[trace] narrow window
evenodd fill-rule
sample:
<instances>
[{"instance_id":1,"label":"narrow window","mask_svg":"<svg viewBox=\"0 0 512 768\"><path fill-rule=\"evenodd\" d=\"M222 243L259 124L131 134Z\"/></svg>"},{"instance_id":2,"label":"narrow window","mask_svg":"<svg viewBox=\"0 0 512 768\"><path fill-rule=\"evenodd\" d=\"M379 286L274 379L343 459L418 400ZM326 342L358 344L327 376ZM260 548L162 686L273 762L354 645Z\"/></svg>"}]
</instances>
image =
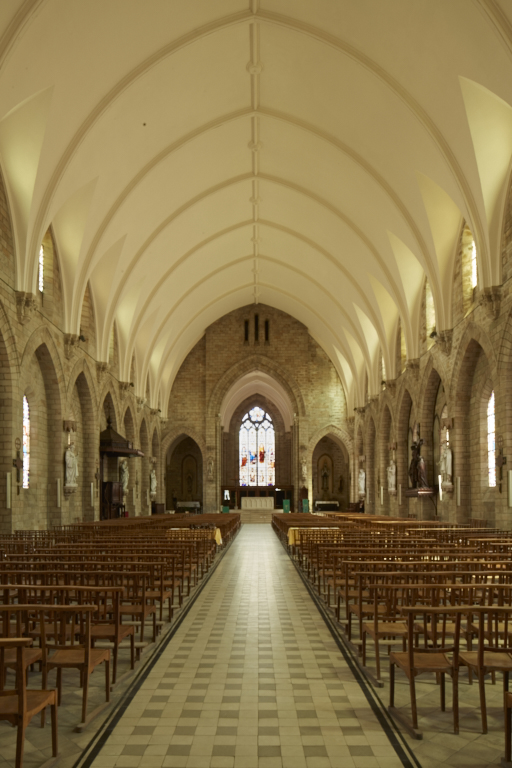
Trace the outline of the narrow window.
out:
<instances>
[{"instance_id":1,"label":"narrow window","mask_svg":"<svg viewBox=\"0 0 512 768\"><path fill-rule=\"evenodd\" d=\"M38 287L39 291L43 294L44 286L44 249L41 244L39 254L39 268Z\"/></svg>"},{"instance_id":2,"label":"narrow window","mask_svg":"<svg viewBox=\"0 0 512 768\"><path fill-rule=\"evenodd\" d=\"M269 320L265 320L265 342L268 343L269 341Z\"/></svg>"},{"instance_id":3,"label":"narrow window","mask_svg":"<svg viewBox=\"0 0 512 768\"><path fill-rule=\"evenodd\" d=\"M471 246L471 285L474 290L477 286L478 280L477 261L476 247L474 239Z\"/></svg>"},{"instance_id":4,"label":"narrow window","mask_svg":"<svg viewBox=\"0 0 512 768\"><path fill-rule=\"evenodd\" d=\"M496 471L495 448L495 401L494 390L489 399L487 409L487 443L488 467L489 487L496 487Z\"/></svg>"},{"instance_id":5,"label":"narrow window","mask_svg":"<svg viewBox=\"0 0 512 768\"><path fill-rule=\"evenodd\" d=\"M258 342L259 340L259 315L255 313L254 319L254 323L255 341Z\"/></svg>"},{"instance_id":6,"label":"narrow window","mask_svg":"<svg viewBox=\"0 0 512 768\"><path fill-rule=\"evenodd\" d=\"M29 488L30 456L30 412L27 398L24 395L23 400L23 482L22 484L23 488Z\"/></svg>"},{"instance_id":7,"label":"narrow window","mask_svg":"<svg viewBox=\"0 0 512 768\"><path fill-rule=\"evenodd\" d=\"M249 320L245 320L244 323L244 340L247 344L249 340Z\"/></svg>"}]
</instances>

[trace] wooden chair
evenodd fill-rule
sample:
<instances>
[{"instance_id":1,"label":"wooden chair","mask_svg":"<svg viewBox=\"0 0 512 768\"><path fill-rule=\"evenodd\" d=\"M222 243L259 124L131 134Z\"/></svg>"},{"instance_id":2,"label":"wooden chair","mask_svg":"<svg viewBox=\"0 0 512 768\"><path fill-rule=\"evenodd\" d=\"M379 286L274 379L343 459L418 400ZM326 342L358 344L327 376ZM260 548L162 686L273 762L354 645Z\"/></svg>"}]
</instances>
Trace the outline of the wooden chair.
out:
<instances>
[{"instance_id":1,"label":"wooden chair","mask_svg":"<svg viewBox=\"0 0 512 768\"><path fill-rule=\"evenodd\" d=\"M454 734L459 733L458 699L458 655L460 631L460 620L463 613L467 614L470 609L466 606L433 607L423 606L402 606L401 611L407 618L408 635L407 640L407 652L391 652L390 657L390 703L388 708L392 715L404 725L414 738L423 738L418 728L418 716L416 698L415 679L420 673L435 673L440 679L441 710L445 711L446 706L445 695L445 674L452 676L453 700L453 716ZM408 677L411 703L412 726L394 706L395 683L395 667L401 669ZM416 616L422 616L424 628L424 647L414 647ZM450 617L456 612L455 634L452 645L446 645L446 616ZM428 633L429 628L431 633L429 642ZM447 655L452 653L452 659Z\"/></svg>"},{"instance_id":2,"label":"wooden chair","mask_svg":"<svg viewBox=\"0 0 512 768\"><path fill-rule=\"evenodd\" d=\"M77 668L80 672L80 678L83 689L82 704L82 720L77 729L81 730L87 723L87 706L90 675L98 665L105 663L105 682L106 702L110 702L110 649L94 649L91 644L91 614L97 610L97 606L91 605L59 606L52 607L52 615L50 619L58 628L58 633L53 642L47 640L48 655L44 663L48 674L52 669L57 669L58 702L60 706L62 695L62 670L68 668ZM89 721L100 711L99 709L91 714Z\"/></svg>"},{"instance_id":3,"label":"wooden chair","mask_svg":"<svg viewBox=\"0 0 512 768\"><path fill-rule=\"evenodd\" d=\"M26 685L23 651L28 649L32 642L31 638L6 638L0 640L0 675L3 680L5 669L5 653L14 651L16 655L16 677L15 688L10 690L4 690L0 692L0 720L6 720L17 727L17 739L15 764L16 768L22 768L23 762L25 732L28 725L35 715L45 710L47 706L51 706L52 752L53 756L57 758L58 750L57 719L57 696L55 690L27 690Z\"/></svg>"},{"instance_id":4,"label":"wooden chair","mask_svg":"<svg viewBox=\"0 0 512 768\"><path fill-rule=\"evenodd\" d=\"M458 658L459 664L465 666L477 676L479 687L482 727L482 732L487 734L487 714L485 690L485 676L490 673L501 672L503 676L504 694L508 692L509 676L512 671L512 606L480 606L472 610L478 613L478 646L476 651L468 651L460 653Z\"/></svg>"}]
</instances>

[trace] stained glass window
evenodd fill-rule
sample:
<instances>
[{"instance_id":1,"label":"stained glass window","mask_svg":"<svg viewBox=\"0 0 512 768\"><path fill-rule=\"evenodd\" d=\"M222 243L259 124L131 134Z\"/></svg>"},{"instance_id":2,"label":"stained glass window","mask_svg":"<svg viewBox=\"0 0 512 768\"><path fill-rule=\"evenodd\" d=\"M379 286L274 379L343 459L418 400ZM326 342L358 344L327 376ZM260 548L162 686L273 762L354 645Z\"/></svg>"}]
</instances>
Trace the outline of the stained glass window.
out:
<instances>
[{"instance_id":1,"label":"stained glass window","mask_svg":"<svg viewBox=\"0 0 512 768\"><path fill-rule=\"evenodd\" d=\"M30 415L28 401L25 395L23 398L23 488L29 488L30 455Z\"/></svg>"},{"instance_id":2,"label":"stained glass window","mask_svg":"<svg viewBox=\"0 0 512 768\"><path fill-rule=\"evenodd\" d=\"M42 293L44 289L44 250L41 244L39 254L39 268L38 287L40 292Z\"/></svg>"},{"instance_id":3,"label":"stained glass window","mask_svg":"<svg viewBox=\"0 0 512 768\"><path fill-rule=\"evenodd\" d=\"M272 420L268 413L256 406L243 416L239 437L239 464L240 472L239 477L241 486L275 486L275 434Z\"/></svg>"},{"instance_id":4,"label":"stained glass window","mask_svg":"<svg viewBox=\"0 0 512 768\"><path fill-rule=\"evenodd\" d=\"M495 447L495 400L494 391L493 391L488 401L487 414L487 433L488 437L487 441L488 457L488 465L489 487L496 487L496 470Z\"/></svg>"},{"instance_id":5,"label":"stained glass window","mask_svg":"<svg viewBox=\"0 0 512 768\"><path fill-rule=\"evenodd\" d=\"M474 289L477 285L478 280L477 261L476 245L473 239L471 250L471 285Z\"/></svg>"}]
</instances>

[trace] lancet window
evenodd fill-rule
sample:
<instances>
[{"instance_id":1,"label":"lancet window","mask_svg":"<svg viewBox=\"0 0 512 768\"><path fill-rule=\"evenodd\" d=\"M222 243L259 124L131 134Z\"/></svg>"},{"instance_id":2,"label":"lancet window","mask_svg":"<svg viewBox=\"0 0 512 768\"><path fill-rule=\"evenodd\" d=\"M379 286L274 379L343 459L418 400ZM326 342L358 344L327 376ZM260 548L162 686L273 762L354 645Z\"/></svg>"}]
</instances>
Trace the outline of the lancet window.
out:
<instances>
[{"instance_id":1,"label":"lancet window","mask_svg":"<svg viewBox=\"0 0 512 768\"><path fill-rule=\"evenodd\" d=\"M23 488L29 488L30 458L30 412L27 398L24 395L23 400L23 483L22 481Z\"/></svg>"},{"instance_id":2,"label":"lancet window","mask_svg":"<svg viewBox=\"0 0 512 768\"><path fill-rule=\"evenodd\" d=\"M487 412L487 437L488 471L489 487L496 487L496 467L495 444L495 396L493 391L488 401Z\"/></svg>"}]
</instances>

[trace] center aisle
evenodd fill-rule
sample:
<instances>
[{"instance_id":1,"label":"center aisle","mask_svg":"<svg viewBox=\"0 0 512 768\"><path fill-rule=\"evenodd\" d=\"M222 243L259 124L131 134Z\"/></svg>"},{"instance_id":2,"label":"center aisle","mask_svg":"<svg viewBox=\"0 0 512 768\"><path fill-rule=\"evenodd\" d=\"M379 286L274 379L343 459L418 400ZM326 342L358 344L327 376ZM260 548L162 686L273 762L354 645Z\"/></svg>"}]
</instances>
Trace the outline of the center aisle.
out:
<instances>
[{"instance_id":1,"label":"center aisle","mask_svg":"<svg viewBox=\"0 0 512 768\"><path fill-rule=\"evenodd\" d=\"M295 569L269 525L244 526L188 614L133 698L92 763L93 768L156 768L160 766L180 768L399 768L403 765L389 741Z\"/></svg>"}]
</instances>

